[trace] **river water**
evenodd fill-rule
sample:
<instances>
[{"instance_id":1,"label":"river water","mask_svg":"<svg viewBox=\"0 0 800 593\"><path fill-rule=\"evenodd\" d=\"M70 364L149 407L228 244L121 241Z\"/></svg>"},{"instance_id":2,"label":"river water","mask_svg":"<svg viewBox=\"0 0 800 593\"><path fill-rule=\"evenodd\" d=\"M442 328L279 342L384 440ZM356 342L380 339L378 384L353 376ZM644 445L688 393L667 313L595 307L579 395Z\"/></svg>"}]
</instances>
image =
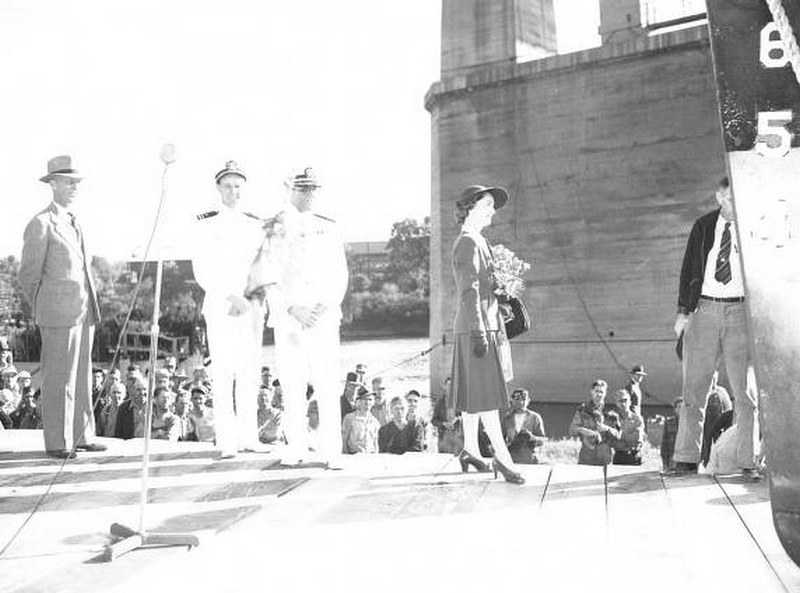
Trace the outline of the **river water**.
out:
<instances>
[{"instance_id":1,"label":"river water","mask_svg":"<svg viewBox=\"0 0 800 593\"><path fill-rule=\"evenodd\" d=\"M340 377L343 382L347 372L354 370L357 363L366 364L366 376L367 382L377 375L383 377L387 397L404 394L411 389L416 389L422 394L429 394L429 355L419 355L430 347L429 338L388 338L382 339L357 340L342 342L340 354ZM275 365L275 349L273 345L263 347L263 364L270 366L279 379Z\"/></svg>"}]
</instances>

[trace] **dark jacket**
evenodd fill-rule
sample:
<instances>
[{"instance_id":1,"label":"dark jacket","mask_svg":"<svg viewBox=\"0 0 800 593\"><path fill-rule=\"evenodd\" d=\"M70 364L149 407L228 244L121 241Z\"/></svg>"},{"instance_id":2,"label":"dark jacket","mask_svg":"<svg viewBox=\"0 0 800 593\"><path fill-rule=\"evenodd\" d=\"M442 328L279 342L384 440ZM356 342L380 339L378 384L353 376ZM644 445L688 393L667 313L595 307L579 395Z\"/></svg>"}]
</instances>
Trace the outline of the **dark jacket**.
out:
<instances>
[{"instance_id":1,"label":"dark jacket","mask_svg":"<svg viewBox=\"0 0 800 593\"><path fill-rule=\"evenodd\" d=\"M495 287L492 255L484 238L473 234L471 230L463 230L454 243L452 257L458 303L454 324L454 333L469 333L473 331L498 331L502 325L499 307L494 291Z\"/></svg>"},{"instance_id":2,"label":"dark jacket","mask_svg":"<svg viewBox=\"0 0 800 593\"><path fill-rule=\"evenodd\" d=\"M514 463L535 464L539 462L535 451L536 447L543 445L547 440L543 420L539 414L530 410L523 410L524 418L521 423L519 432L517 429L517 412L513 409L508 411L502 419L501 426L503 434Z\"/></svg>"},{"instance_id":3,"label":"dark jacket","mask_svg":"<svg viewBox=\"0 0 800 593\"><path fill-rule=\"evenodd\" d=\"M687 315L696 309L701 294L706 268L706 261L714 243L715 230L717 221L720 214L720 208L697 219L693 226L688 240L681 270L678 303L678 313Z\"/></svg>"},{"instance_id":4,"label":"dark jacket","mask_svg":"<svg viewBox=\"0 0 800 593\"><path fill-rule=\"evenodd\" d=\"M379 453L402 454L406 452L422 452L425 448L425 426L418 418L413 421L408 423L401 429L392 421L381 427L378 432L378 437Z\"/></svg>"},{"instance_id":5,"label":"dark jacket","mask_svg":"<svg viewBox=\"0 0 800 593\"><path fill-rule=\"evenodd\" d=\"M122 402L119 407L115 424L115 437L123 439L131 439L135 437L136 420L135 417L136 409L130 396Z\"/></svg>"}]
</instances>

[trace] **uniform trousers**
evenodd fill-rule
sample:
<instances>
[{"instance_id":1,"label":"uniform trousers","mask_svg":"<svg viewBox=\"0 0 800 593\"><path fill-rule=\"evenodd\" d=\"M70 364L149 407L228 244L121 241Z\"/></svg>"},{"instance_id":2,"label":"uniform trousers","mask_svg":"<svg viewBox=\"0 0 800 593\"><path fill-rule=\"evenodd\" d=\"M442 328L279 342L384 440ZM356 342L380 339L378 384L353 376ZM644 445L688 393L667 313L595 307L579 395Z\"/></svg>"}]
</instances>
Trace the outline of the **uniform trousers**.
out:
<instances>
[{"instance_id":1,"label":"uniform trousers","mask_svg":"<svg viewBox=\"0 0 800 593\"><path fill-rule=\"evenodd\" d=\"M232 454L244 449L256 449L258 445L257 401L260 384L260 370L262 358L262 346L265 309L257 300L251 300L249 310L243 315L233 316L215 311L204 312L211 360L210 372L212 383L216 444L223 454ZM234 381L235 385L235 409L234 404Z\"/></svg>"},{"instance_id":2,"label":"uniform trousers","mask_svg":"<svg viewBox=\"0 0 800 593\"><path fill-rule=\"evenodd\" d=\"M342 452L341 427L342 421L339 403L339 351L340 343L338 318L324 315L313 328L304 329L292 319L287 319L275 328L277 369L284 395L284 413L283 428L291 456L305 457L308 447L307 420L307 383L313 384L319 411L318 443L321 454L326 457L335 457Z\"/></svg>"},{"instance_id":3,"label":"uniform trousers","mask_svg":"<svg viewBox=\"0 0 800 593\"><path fill-rule=\"evenodd\" d=\"M91 389L91 357L94 327L90 314L82 323L68 327L40 327L42 341L41 360L43 378L42 397L43 430L46 451L71 450L74 446L86 444L93 441L95 436L95 420L92 408Z\"/></svg>"},{"instance_id":4,"label":"uniform trousers","mask_svg":"<svg viewBox=\"0 0 800 593\"><path fill-rule=\"evenodd\" d=\"M755 395L747 391L748 339L745 303L712 302L701 298L684 331L683 346L683 391L684 405L681 411L674 455L675 462L696 463L700 462L704 418L709 387L719 360L723 361L734 399L735 421L738 426L737 461L740 468L753 468L755 464L755 454L757 403Z\"/></svg>"}]
</instances>

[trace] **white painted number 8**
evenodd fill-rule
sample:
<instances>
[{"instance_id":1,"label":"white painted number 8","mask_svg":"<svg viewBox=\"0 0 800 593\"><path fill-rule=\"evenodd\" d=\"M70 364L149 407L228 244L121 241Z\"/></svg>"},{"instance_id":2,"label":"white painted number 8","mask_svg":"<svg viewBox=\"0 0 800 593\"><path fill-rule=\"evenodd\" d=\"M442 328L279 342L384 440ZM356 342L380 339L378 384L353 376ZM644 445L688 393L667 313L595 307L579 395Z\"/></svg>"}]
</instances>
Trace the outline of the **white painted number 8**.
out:
<instances>
[{"instance_id":1,"label":"white painted number 8","mask_svg":"<svg viewBox=\"0 0 800 593\"><path fill-rule=\"evenodd\" d=\"M785 128L786 124L792 121L792 110L783 110L785 111L761 112L758 113L756 146L757 153L763 156L777 157L781 157L787 154L791 147L792 134Z\"/></svg>"},{"instance_id":2,"label":"white painted number 8","mask_svg":"<svg viewBox=\"0 0 800 593\"><path fill-rule=\"evenodd\" d=\"M759 51L761 63L768 68L781 68L791 63L789 57L786 53L781 39L779 30L774 22L768 22L762 30L760 36L760 46Z\"/></svg>"}]
</instances>

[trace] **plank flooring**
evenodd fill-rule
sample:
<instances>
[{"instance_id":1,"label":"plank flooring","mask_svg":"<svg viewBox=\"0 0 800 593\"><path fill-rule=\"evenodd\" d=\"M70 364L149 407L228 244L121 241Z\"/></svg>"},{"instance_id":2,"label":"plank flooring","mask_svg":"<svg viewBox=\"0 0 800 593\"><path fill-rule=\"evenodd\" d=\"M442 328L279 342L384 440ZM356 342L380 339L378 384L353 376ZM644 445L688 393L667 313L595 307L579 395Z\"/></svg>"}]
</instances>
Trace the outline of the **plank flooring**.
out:
<instances>
[{"instance_id":1,"label":"plank flooring","mask_svg":"<svg viewBox=\"0 0 800 593\"><path fill-rule=\"evenodd\" d=\"M194 591L407 591L410 585L444 591L521 591L544 586L553 591L617 591L630 582L649 591L800 591L800 571L783 551L772 526L766 482L748 483L734 477L662 478L657 472L611 466L607 469L570 465L523 467L526 485L516 487L488 474L462 473L455 458L436 454L348 456L341 471L328 471L317 465L284 469L270 450L221 461L211 449L200 445L157 443L153 450L150 500L146 512L148 530L198 534L201 544L189 552L177 547L143 548L104 564L96 560L108 541L111 522L138 526L140 442L115 443L107 454L92 454L67 464L37 512L0 560L0 591L129 592L188 586ZM60 464L37 455L36 433L23 435L0 434L0 547L21 524L49 484Z\"/></svg>"}]
</instances>

